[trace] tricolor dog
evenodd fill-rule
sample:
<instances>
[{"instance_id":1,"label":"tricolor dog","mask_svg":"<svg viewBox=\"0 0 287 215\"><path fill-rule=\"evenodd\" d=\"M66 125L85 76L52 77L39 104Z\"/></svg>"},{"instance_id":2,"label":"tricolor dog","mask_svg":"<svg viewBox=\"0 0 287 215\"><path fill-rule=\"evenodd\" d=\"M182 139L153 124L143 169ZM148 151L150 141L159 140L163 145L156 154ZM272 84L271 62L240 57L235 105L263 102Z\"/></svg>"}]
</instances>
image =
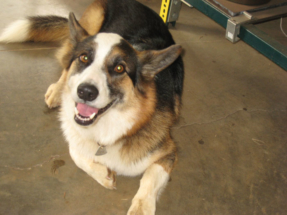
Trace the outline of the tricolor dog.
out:
<instances>
[{"instance_id":1,"label":"tricolor dog","mask_svg":"<svg viewBox=\"0 0 287 215\"><path fill-rule=\"evenodd\" d=\"M69 144L69 152L76 165L105 187L113 190L116 186L116 175L135 176L143 174L138 191L132 201L128 214L154 214L156 209L156 201L160 193L166 185L177 160L177 149L170 133L171 127L178 117L180 108L184 74L182 59L180 55L182 48L175 44L166 26L157 14L145 6L133 0L97 0L88 7L79 22L71 12L68 19L56 16L31 17L16 21L6 28L0 38L0 42L49 41L60 41L64 44L59 50L57 56L64 70L58 82L53 84L49 87L45 96L45 100L49 108L61 106L60 117L63 132Z\"/></svg>"}]
</instances>

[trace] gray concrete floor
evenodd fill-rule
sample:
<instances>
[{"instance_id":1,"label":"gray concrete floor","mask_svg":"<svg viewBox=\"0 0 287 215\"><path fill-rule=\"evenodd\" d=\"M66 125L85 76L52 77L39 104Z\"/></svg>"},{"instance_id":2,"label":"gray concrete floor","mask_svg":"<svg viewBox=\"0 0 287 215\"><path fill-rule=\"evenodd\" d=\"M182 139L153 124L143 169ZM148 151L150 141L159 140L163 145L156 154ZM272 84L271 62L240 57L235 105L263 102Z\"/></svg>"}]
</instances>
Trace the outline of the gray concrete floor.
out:
<instances>
[{"instance_id":1,"label":"gray concrete floor","mask_svg":"<svg viewBox=\"0 0 287 215\"><path fill-rule=\"evenodd\" d=\"M178 24L170 29L175 39L185 48L184 58L186 74L181 119L173 129L173 135L180 148L178 165L172 174L172 179L156 206L158 215L210 214L226 215L257 214L287 214L287 114L287 73L282 69L243 42L232 44L224 38L225 32L220 26L196 10L183 6ZM121 215L127 212L131 201L139 186L139 178L118 177L117 191L106 190L84 172L77 168L70 158L68 149L60 130L60 124L57 118L58 110L48 110L44 102L44 94L48 86L59 77L60 67L54 57L57 44L40 44L26 43L16 44L0 45L0 180L0 214L30 214L55 214L63 215L78 214ZM29 15L43 15L50 14L67 15L70 10L79 16L92 0L75 1L61 0L14 0L12 1L1 1L0 30L14 20ZM160 8L160 0L140 0L158 12ZM53 174L52 165L62 159L66 165L59 167Z\"/></svg>"}]
</instances>

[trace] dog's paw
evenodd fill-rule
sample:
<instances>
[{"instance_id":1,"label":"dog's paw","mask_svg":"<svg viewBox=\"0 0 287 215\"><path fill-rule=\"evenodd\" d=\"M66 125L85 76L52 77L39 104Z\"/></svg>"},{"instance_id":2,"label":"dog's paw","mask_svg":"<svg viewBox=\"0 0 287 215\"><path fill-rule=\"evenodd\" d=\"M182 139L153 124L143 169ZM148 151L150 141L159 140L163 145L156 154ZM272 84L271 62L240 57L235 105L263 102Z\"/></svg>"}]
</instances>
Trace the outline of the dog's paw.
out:
<instances>
[{"instance_id":1,"label":"dog's paw","mask_svg":"<svg viewBox=\"0 0 287 215\"><path fill-rule=\"evenodd\" d=\"M148 198L144 198L146 199L133 199L132 204L127 214L128 215L153 215L155 214L156 206L156 200L154 199Z\"/></svg>"},{"instance_id":2,"label":"dog's paw","mask_svg":"<svg viewBox=\"0 0 287 215\"><path fill-rule=\"evenodd\" d=\"M50 108L54 108L60 106L61 102L61 90L62 90L58 83L55 83L50 85L45 95L45 101L48 107Z\"/></svg>"},{"instance_id":3,"label":"dog's paw","mask_svg":"<svg viewBox=\"0 0 287 215\"><path fill-rule=\"evenodd\" d=\"M112 190L116 189L116 172L112 171L111 170L107 168L107 172L106 176L100 174L96 174L96 177L94 177L98 182L99 183L104 187L108 189Z\"/></svg>"},{"instance_id":4,"label":"dog's paw","mask_svg":"<svg viewBox=\"0 0 287 215\"><path fill-rule=\"evenodd\" d=\"M116 189L116 172L112 171L109 169L108 168L108 173L104 180L103 181L103 186L107 188L108 189Z\"/></svg>"}]
</instances>

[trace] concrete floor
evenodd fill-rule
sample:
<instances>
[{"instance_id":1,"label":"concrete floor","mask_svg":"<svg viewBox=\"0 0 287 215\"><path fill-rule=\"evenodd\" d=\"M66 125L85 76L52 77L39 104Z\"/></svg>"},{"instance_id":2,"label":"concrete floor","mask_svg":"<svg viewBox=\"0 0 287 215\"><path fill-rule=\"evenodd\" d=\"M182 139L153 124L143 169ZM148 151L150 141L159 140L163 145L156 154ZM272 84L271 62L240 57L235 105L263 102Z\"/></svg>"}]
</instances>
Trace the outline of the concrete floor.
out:
<instances>
[{"instance_id":1,"label":"concrete floor","mask_svg":"<svg viewBox=\"0 0 287 215\"><path fill-rule=\"evenodd\" d=\"M224 38L225 30L195 9L191 9L184 5L176 26L170 30L175 38L185 49L184 58L186 74L181 119L173 129L173 135L180 148L178 165L172 174L172 179L156 206L158 215L211 214L223 215L262 214L287 214L287 95L287 73L282 69L243 42L232 44ZM138 188L140 177L134 178L118 177L117 191L106 190L84 172L76 167L68 153L68 149L60 130L60 124L57 118L58 110L48 110L44 102L44 94L48 86L59 77L60 67L54 57L57 44L0 44L0 141L1 145L0 156L0 215L43 214L71 215L76 214L125 215ZM29 15L41 15L50 14L67 15L70 10L79 16L92 0L75 1L61 0L14 0L12 1L1 1L0 30L14 20ZM160 0L140 0L158 12L160 8ZM53 172L52 166L64 160L65 164Z\"/></svg>"}]
</instances>

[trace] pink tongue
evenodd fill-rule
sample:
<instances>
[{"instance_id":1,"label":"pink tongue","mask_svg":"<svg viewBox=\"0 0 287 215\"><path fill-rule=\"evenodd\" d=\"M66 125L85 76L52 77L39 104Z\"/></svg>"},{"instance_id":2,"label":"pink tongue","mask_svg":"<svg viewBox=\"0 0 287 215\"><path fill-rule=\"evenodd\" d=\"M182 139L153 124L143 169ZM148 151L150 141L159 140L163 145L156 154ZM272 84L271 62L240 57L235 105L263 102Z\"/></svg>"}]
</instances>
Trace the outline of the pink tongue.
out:
<instances>
[{"instance_id":1,"label":"pink tongue","mask_svg":"<svg viewBox=\"0 0 287 215\"><path fill-rule=\"evenodd\" d=\"M94 113L97 114L99 109L91 107L87 105L82 103L78 103L77 106L77 110L78 110L80 115L85 117L89 117L90 116Z\"/></svg>"}]
</instances>

